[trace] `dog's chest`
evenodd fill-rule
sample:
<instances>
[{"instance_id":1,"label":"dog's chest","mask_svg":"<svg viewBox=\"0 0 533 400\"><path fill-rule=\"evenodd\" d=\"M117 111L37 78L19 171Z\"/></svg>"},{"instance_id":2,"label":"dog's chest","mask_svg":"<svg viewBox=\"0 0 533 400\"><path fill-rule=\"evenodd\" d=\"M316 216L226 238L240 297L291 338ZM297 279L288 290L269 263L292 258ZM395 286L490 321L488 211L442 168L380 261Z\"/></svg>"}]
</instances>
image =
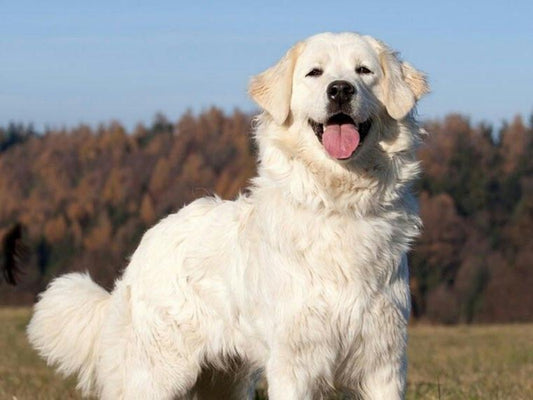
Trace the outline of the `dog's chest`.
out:
<instances>
[{"instance_id":1,"label":"dog's chest","mask_svg":"<svg viewBox=\"0 0 533 400\"><path fill-rule=\"evenodd\" d=\"M274 253L278 253L280 258L288 263L293 264L304 273L308 272L317 279L325 278L329 280L344 281L354 279L358 280L364 277L365 281L376 279L390 271L398 263L404 248L403 243L405 239L400 229L394 224L399 222L383 217L351 218L339 215L302 213L296 218L297 222L291 223L288 216L272 222L278 225L271 227L269 241Z\"/></svg>"},{"instance_id":2,"label":"dog's chest","mask_svg":"<svg viewBox=\"0 0 533 400\"><path fill-rule=\"evenodd\" d=\"M402 222L389 217L350 218L336 214L323 214L294 210L288 211L277 209L259 219L262 225L255 225L253 229L256 235L246 234L248 260L244 280L248 293L254 295L245 297L246 301L240 304L251 326L243 330L259 336L272 332L287 324L295 328L300 326L302 334L309 330L316 331L315 327L306 325L316 323L322 327L325 337L337 338L339 348L352 348L356 343L364 314L399 280L404 287L406 280L396 273L405 248L402 244Z\"/></svg>"}]
</instances>

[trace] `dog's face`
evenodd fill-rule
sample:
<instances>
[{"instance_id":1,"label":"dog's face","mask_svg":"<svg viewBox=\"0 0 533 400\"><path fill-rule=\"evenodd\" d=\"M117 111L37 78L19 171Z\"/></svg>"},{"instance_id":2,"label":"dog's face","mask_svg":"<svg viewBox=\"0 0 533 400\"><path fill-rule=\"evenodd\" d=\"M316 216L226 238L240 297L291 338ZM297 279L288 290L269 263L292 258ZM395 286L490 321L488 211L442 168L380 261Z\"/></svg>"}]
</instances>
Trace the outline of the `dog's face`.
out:
<instances>
[{"instance_id":1,"label":"dog's face","mask_svg":"<svg viewBox=\"0 0 533 400\"><path fill-rule=\"evenodd\" d=\"M400 62L395 55L382 43L370 37L351 33L333 34L324 32L296 45L274 66L251 80L250 95L272 118L279 125L302 123L308 124L315 136L314 143L319 146L332 158L338 160L351 160L364 150L368 143L377 143L377 126L385 119L402 120L414 106L416 102L428 89L423 75L408 64Z\"/></svg>"}]
</instances>

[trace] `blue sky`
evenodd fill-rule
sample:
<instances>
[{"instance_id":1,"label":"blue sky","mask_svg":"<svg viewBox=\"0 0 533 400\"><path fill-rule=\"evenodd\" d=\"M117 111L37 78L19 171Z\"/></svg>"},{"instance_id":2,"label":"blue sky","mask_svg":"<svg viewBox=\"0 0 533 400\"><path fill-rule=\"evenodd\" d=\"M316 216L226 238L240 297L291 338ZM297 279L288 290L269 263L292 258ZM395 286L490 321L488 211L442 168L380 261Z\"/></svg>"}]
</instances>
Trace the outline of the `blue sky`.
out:
<instances>
[{"instance_id":1,"label":"blue sky","mask_svg":"<svg viewBox=\"0 0 533 400\"><path fill-rule=\"evenodd\" d=\"M117 119L130 128L140 121L149 122L157 111L163 112L173 121L189 108L197 112L214 104L230 111L237 107L249 112L256 108L246 95L246 86L250 77L271 65L296 41L321 31L356 31L380 38L399 51L404 58L429 75L433 93L420 102L419 113L421 118L441 117L454 110L469 115L475 122L483 120L496 124L519 113L528 118L533 109L533 1L358 1L208 1L48 1L0 1L0 126L12 121L32 122L40 129L46 125L53 127L72 126L82 122L93 124Z\"/></svg>"}]
</instances>

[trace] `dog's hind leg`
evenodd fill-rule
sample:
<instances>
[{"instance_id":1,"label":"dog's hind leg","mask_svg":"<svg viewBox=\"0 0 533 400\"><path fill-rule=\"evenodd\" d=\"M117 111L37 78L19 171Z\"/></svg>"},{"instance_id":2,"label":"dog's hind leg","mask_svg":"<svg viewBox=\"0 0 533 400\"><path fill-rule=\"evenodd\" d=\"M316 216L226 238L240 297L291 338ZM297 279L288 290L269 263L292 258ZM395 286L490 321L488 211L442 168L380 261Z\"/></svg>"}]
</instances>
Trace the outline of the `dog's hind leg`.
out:
<instances>
[{"instance_id":1,"label":"dog's hind leg","mask_svg":"<svg viewBox=\"0 0 533 400\"><path fill-rule=\"evenodd\" d=\"M185 359L175 358L171 361L165 355L155 354L147 358L145 354L130 354L128 358L128 365L122 365L113 371L111 369L105 378L100 375L101 389L101 399L106 400L157 400L192 399L190 395L199 371L198 364Z\"/></svg>"},{"instance_id":2,"label":"dog's hind leg","mask_svg":"<svg viewBox=\"0 0 533 400\"><path fill-rule=\"evenodd\" d=\"M106 376L99 376L101 392L101 399L106 400L157 400L194 399L190 394L199 373L198 363L194 361L176 357L170 359L167 355L156 352L149 354L143 351L136 354L132 349L128 349L127 363L123 365L108 366L107 371L102 371Z\"/></svg>"},{"instance_id":3,"label":"dog's hind leg","mask_svg":"<svg viewBox=\"0 0 533 400\"><path fill-rule=\"evenodd\" d=\"M181 328L166 314L155 308L148 308L145 303L138 301L131 308L127 290L114 296L115 301L109 309L109 315L101 334L97 381L101 398L107 400L168 400L185 396L190 392L195 383L200 372L202 353L201 348L202 342L194 331Z\"/></svg>"}]
</instances>

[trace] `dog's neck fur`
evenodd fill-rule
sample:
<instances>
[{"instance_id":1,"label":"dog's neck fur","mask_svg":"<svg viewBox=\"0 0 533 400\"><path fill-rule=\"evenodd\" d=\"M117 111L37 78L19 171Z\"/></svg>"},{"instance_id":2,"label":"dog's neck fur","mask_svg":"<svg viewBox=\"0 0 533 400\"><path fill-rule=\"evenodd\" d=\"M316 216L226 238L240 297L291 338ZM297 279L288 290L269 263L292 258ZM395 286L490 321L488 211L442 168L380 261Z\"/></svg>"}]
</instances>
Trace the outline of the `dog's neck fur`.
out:
<instances>
[{"instance_id":1,"label":"dog's neck fur","mask_svg":"<svg viewBox=\"0 0 533 400\"><path fill-rule=\"evenodd\" d=\"M257 117L255 136L259 150L259 175L253 180L254 196L271 195L274 190L284 197L288 203L294 203L314 210L346 214L358 216L375 215L380 211L405 202L406 197L410 197L409 189L413 179L418 174L419 164L415 157L415 151L419 140L420 130L411 114L400 122L389 119L382 123L395 124L390 131L394 137L385 137L380 133L380 143L364 155L365 159L357 161L347 166L331 161L326 154L316 147L312 148L302 140L300 135L292 135L291 132L309 128L294 125L279 126L265 113Z\"/></svg>"}]
</instances>

